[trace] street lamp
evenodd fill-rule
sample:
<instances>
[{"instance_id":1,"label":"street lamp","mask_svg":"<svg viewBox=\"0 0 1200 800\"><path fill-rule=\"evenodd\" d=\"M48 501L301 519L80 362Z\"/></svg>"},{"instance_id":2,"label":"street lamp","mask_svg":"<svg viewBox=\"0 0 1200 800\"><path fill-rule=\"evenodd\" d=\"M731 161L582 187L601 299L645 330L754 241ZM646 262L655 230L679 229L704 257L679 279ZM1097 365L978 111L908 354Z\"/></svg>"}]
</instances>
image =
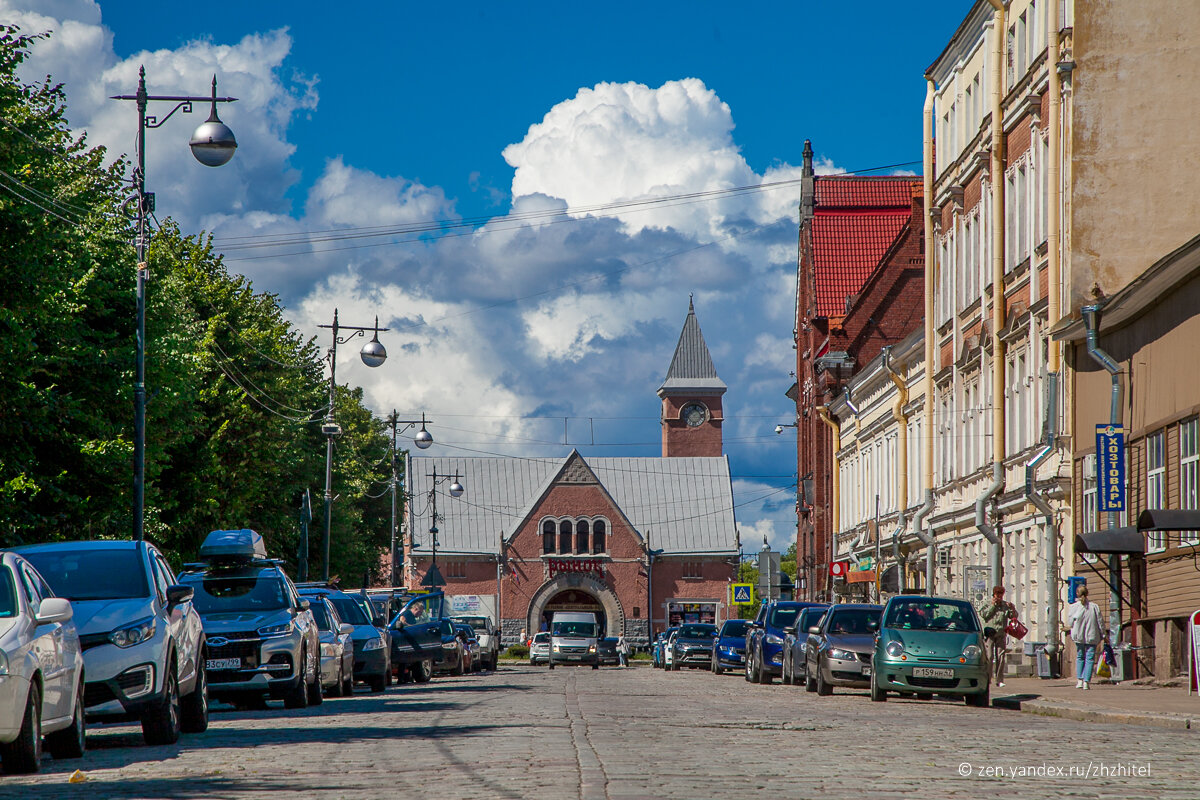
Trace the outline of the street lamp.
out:
<instances>
[{"instance_id":1,"label":"street lamp","mask_svg":"<svg viewBox=\"0 0 1200 800\"><path fill-rule=\"evenodd\" d=\"M373 332L373 338L362 347L360 357L364 364L373 368L382 365L387 357L386 348L378 341L378 333L389 329L378 327L378 316L374 326L368 327L343 325L339 323L338 312L336 308L332 325L318 325L317 327L332 330L332 343L327 356L330 367L329 402L326 416L321 428L322 433L327 436L327 459L325 489L325 525L322 542L323 556L323 581L328 581L330 573L330 544L332 517L332 463L334 438L342 433L341 427L334 419L334 410L336 386L336 352L338 344L344 344L357 336L364 336L367 331ZM352 331L348 335L338 336L341 330Z\"/></svg>"},{"instance_id":2,"label":"street lamp","mask_svg":"<svg viewBox=\"0 0 1200 800\"><path fill-rule=\"evenodd\" d=\"M178 110L191 114L193 102L211 102L210 118L197 128L189 144L196 159L207 166L221 166L231 159L237 146L233 133L217 116L216 106L217 102L234 102L237 98L216 96L216 76L213 77L211 97L152 95L147 94L144 66L139 68L139 82L136 94L113 96L109 99L136 101L139 118L137 149L138 165L133 176L137 205L137 237L135 242L137 265L135 386L133 535L138 542L144 538L145 416L146 398L145 375L145 304L147 272L148 217L155 211L154 194L145 191L145 130L161 127ZM175 107L162 119L146 113L150 101L176 102Z\"/></svg>"},{"instance_id":3,"label":"street lamp","mask_svg":"<svg viewBox=\"0 0 1200 800\"><path fill-rule=\"evenodd\" d=\"M396 587L398 523L397 508L398 494L405 494L399 487L399 452L397 448L398 435L419 424L422 429L413 437L414 444L421 449L426 449L433 444L433 436L426 430L427 421L423 412L420 420L399 420L398 413L395 409L387 419L393 434L392 442L391 517L391 565L389 586ZM400 428L400 424L406 427Z\"/></svg>"},{"instance_id":4,"label":"street lamp","mask_svg":"<svg viewBox=\"0 0 1200 800\"><path fill-rule=\"evenodd\" d=\"M437 524L440 518L437 511L437 488L440 483L453 480L448 489L450 495L455 498L461 497L465 491L457 471L453 477L446 475L438 475L435 467L433 472L430 476L431 482L429 497L431 512L431 526L429 530L431 537L432 558L431 565L422 581L422 585L432 589L447 585L437 566L436 560L438 540L438 532Z\"/></svg>"}]
</instances>

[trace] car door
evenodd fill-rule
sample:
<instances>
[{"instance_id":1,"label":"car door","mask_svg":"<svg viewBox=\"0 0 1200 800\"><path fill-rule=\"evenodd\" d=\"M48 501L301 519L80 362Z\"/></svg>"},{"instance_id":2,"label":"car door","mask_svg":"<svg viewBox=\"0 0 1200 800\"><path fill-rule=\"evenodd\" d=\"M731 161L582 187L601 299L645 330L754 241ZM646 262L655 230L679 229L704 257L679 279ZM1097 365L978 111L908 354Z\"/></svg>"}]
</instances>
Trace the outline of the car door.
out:
<instances>
[{"instance_id":1,"label":"car door","mask_svg":"<svg viewBox=\"0 0 1200 800\"><path fill-rule=\"evenodd\" d=\"M440 657L442 638L442 616L443 594L419 595L411 599L397 617L397 621L404 624L399 628L393 628L393 638L399 637L401 643L411 646L414 652L418 654L419 660L430 659L437 661Z\"/></svg>"},{"instance_id":2,"label":"car door","mask_svg":"<svg viewBox=\"0 0 1200 800\"><path fill-rule=\"evenodd\" d=\"M154 585L170 639L174 642L177 661L177 677L181 686L185 687L189 685L195 673L198 655L197 651L198 639L194 631L189 630L189 611L191 607L191 601L168 607L167 589L178 581L160 553L152 549L148 552Z\"/></svg>"},{"instance_id":3,"label":"car door","mask_svg":"<svg viewBox=\"0 0 1200 800\"><path fill-rule=\"evenodd\" d=\"M69 713L74 687L65 656L65 629L62 623L38 623L34 620L30 646L39 664L43 679L43 721L57 720ZM22 562L17 572L32 617L40 611L42 600L54 594L28 565Z\"/></svg>"}]
</instances>

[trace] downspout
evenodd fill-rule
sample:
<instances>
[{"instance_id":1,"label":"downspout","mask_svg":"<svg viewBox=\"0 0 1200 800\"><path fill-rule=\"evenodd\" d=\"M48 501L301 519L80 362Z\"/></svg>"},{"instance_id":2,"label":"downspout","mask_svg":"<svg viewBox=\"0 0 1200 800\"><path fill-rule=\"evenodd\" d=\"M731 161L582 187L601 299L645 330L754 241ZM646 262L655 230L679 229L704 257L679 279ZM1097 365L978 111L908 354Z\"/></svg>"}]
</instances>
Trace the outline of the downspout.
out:
<instances>
[{"instance_id":1,"label":"downspout","mask_svg":"<svg viewBox=\"0 0 1200 800\"><path fill-rule=\"evenodd\" d=\"M1004 141L1001 79L1003 75L1005 40L1005 8L1003 0L989 0L995 10L993 30L994 43L992 54L990 89L991 99L991 155L990 172L993 220L992 233L992 323L991 327L992 357L993 456L992 481L975 503L975 525L989 543L989 556L992 585L1001 585L1002 576L999 538L986 518L986 506L1004 487L1005 433L1005 411L1004 400L1005 370L1004 345L1001 335L1005 322L1004 276L1005 272Z\"/></svg>"},{"instance_id":2,"label":"downspout","mask_svg":"<svg viewBox=\"0 0 1200 800\"><path fill-rule=\"evenodd\" d=\"M826 406L820 405L814 408L822 420L831 429L833 462L832 477L832 492L829 539L829 562L832 563L834 552L834 544L839 526L840 488L840 459L839 455L841 448L840 425L836 420L832 419Z\"/></svg>"},{"instance_id":3,"label":"downspout","mask_svg":"<svg viewBox=\"0 0 1200 800\"><path fill-rule=\"evenodd\" d=\"M1045 553L1048 588L1047 641L1045 651L1052 656L1058 649L1058 623L1057 534L1058 536L1056 513L1044 494L1035 488L1036 473L1038 468L1057 448L1058 423L1057 401L1058 377L1057 372L1049 372L1046 397L1045 424L1045 433L1043 446L1026 465L1024 490L1026 498L1045 518L1047 549Z\"/></svg>"},{"instance_id":4,"label":"downspout","mask_svg":"<svg viewBox=\"0 0 1200 800\"><path fill-rule=\"evenodd\" d=\"M1120 367L1111 356L1101 349L1098 343L1098 331L1101 319L1101 304L1084 306L1081 310L1083 320L1086 330L1087 353L1111 375L1110 424L1114 426L1121 426L1121 391L1119 373ZM1113 553L1109 558L1110 610L1110 631L1120 631L1121 601L1117 577L1119 570L1119 556ZM1118 516L1117 511L1108 511L1108 529L1117 528Z\"/></svg>"},{"instance_id":5,"label":"downspout","mask_svg":"<svg viewBox=\"0 0 1200 800\"><path fill-rule=\"evenodd\" d=\"M852 385L845 385L844 390L844 398L846 406L853 413L855 426L855 445L856 455L861 456L862 444L858 436L860 423L859 417L860 411L853 399L853 389ZM850 546L850 556L857 565L860 560L856 552L863 545L866 534L865 529ZM839 446L840 450L840 427L839 429ZM859 464L862 463L860 457Z\"/></svg>"},{"instance_id":6,"label":"downspout","mask_svg":"<svg viewBox=\"0 0 1200 800\"><path fill-rule=\"evenodd\" d=\"M935 86L932 79L926 78L927 90L923 113L923 184L925 265L924 272L924 302L925 306L924 345L923 479L924 501L913 517L913 532L927 546L926 561L926 594L933 594L936 559L935 538L924 531L924 522L934 508L934 370L936 353L935 348L935 293L937 285L937 269L934 236L936 228L933 203L934 155L933 125Z\"/></svg>"},{"instance_id":7,"label":"downspout","mask_svg":"<svg viewBox=\"0 0 1200 800\"><path fill-rule=\"evenodd\" d=\"M907 429L908 417L904 410L909 400L909 392L906 381L891 368L891 346L884 346L882 350L882 364L897 390L897 395L893 408L893 418L897 423L897 505L898 511L897 526L892 538L892 549L897 564L898 582L897 587L901 595L906 592L906 580L907 558L901 553L900 541L906 529L908 501L908 434Z\"/></svg>"}]
</instances>

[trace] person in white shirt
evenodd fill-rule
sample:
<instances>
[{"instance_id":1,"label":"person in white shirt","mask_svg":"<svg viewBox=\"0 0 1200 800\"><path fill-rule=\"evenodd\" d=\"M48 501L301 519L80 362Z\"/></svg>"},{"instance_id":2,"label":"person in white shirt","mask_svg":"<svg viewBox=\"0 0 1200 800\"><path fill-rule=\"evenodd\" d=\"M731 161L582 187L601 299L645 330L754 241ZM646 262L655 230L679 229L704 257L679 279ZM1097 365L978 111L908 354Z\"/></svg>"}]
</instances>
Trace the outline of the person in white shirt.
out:
<instances>
[{"instance_id":1,"label":"person in white shirt","mask_svg":"<svg viewBox=\"0 0 1200 800\"><path fill-rule=\"evenodd\" d=\"M1075 688L1089 689L1098 647L1108 633L1098 605L1089 601L1087 586L1082 586L1077 593L1078 601L1072 605L1069 615L1072 640L1075 644L1077 653L1076 664L1077 683Z\"/></svg>"}]
</instances>

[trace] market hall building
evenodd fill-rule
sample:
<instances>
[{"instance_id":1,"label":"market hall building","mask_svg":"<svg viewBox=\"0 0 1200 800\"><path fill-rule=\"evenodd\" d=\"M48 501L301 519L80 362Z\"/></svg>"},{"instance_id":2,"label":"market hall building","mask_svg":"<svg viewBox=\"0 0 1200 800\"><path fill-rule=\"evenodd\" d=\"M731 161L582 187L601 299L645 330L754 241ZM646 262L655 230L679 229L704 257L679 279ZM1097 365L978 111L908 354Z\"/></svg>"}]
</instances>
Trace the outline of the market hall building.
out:
<instances>
[{"instance_id":1,"label":"market hall building","mask_svg":"<svg viewBox=\"0 0 1200 800\"><path fill-rule=\"evenodd\" d=\"M730 615L728 601L740 556L729 464L722 447L722 398L727 388L716 372L691 303L666 379L658 390L661 405L662 457L585 457L575 450L556 458L487 457L407 457L406 470L412 500L406 507L405 577L407 586L422 585L433 560L431 528L437 527L436 562L451 611L486 613L499 620L505 647L546 627L554 611L589 611L597 613L607 636L625 635L630 644L646 646L649 632L687 621L720 623ZM458 475L466 492L453 498L441 477ZM437 524L431 519L430 489L436 491Z\"/></svg>"}]
</instances>

